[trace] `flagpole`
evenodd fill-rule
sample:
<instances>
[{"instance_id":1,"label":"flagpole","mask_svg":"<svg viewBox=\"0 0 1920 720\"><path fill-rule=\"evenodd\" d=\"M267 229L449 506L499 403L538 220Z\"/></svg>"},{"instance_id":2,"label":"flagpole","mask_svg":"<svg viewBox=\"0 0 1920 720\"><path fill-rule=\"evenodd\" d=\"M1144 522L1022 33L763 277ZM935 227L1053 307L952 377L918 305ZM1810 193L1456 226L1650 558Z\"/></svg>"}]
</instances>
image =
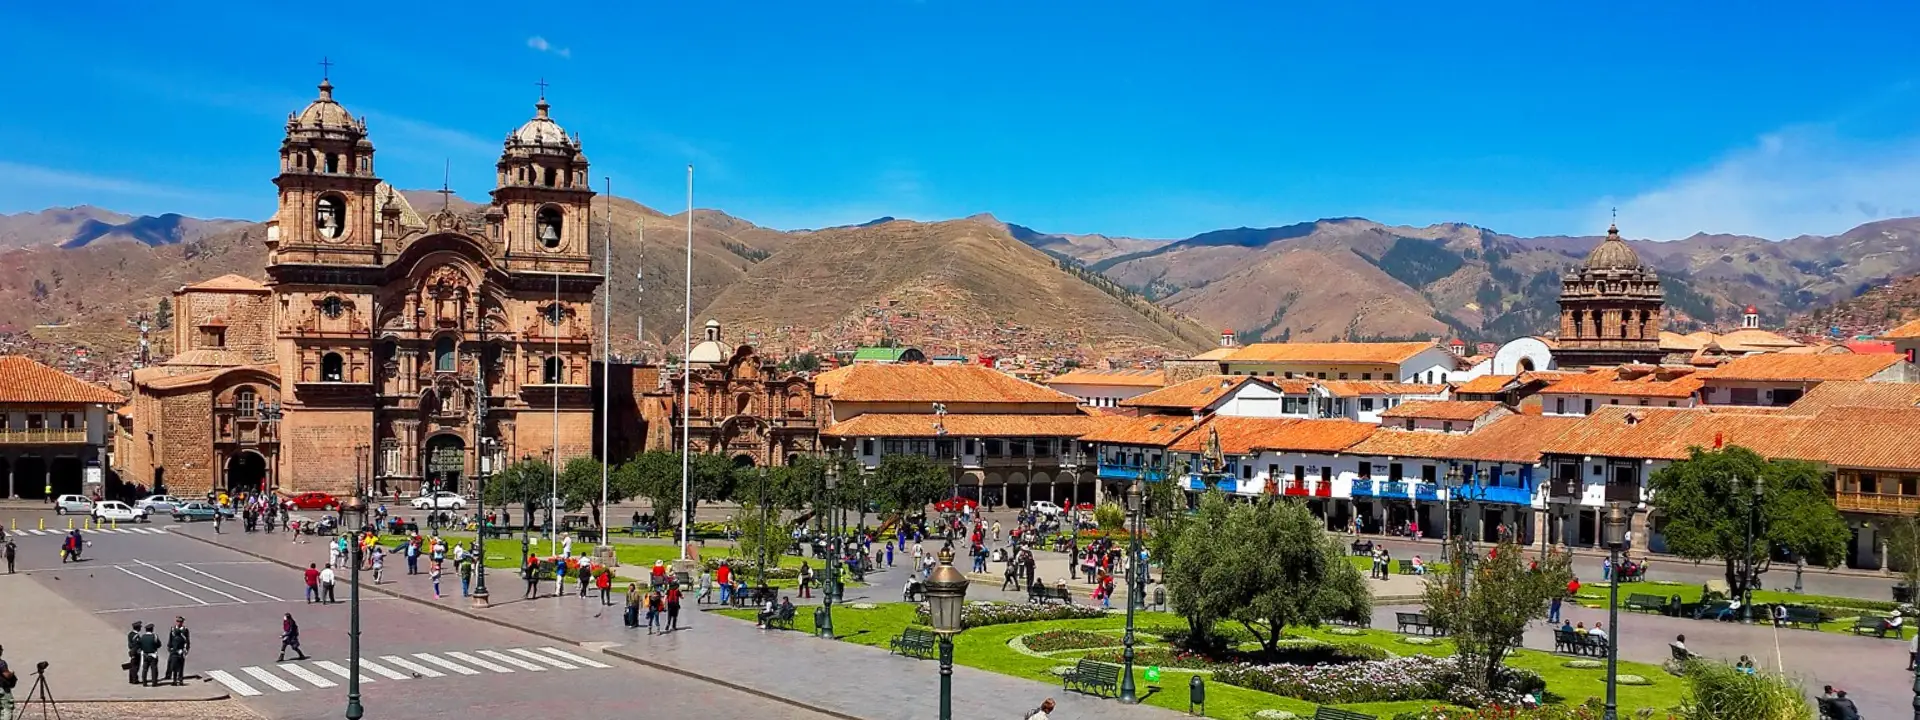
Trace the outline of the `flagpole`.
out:
<instances>
[{"instance_id":1,"label":"flagpole","mask_svg":"<svg viewBox=\"0 0 1920 720\"><path fill-rule=\"evenodd\" d=\"M691 348L691 286L693 262L693 164L688 164L687 169L687 227L683 332L681 424L682 440L681 446L682 464L682 478L680 560L688 560L688 547L690 540L692 502L689 496L690 488L690 431L689 422L691 371L689 360Z\"/></svg>"},{"instance_id":2,"label":"flagpole","mask_svg":"<svg viewBox=\"0 0 1920 720\"><path fill-rule=\"evenodd\" d=\"M609 441L610 413L611 344L610 323L612 313L610 280L612 267L613 221L613 200L610 177L604 177L608 210L605 244L603 250L603 322L602 343L603 347L601 417L602 490L600 526L601 536L599 545L610 549L609 524L609 465L611 461L611 447Z\"/></svg>"}]
</instances>

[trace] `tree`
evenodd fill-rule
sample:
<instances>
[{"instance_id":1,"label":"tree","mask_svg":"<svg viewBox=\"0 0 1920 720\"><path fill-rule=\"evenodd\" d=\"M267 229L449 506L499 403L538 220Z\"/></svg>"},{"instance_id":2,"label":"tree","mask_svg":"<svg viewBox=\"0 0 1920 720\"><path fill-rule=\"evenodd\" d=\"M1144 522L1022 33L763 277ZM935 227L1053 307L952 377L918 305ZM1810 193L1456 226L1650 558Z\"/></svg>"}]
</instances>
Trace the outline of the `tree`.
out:
<instances>
[{"instance_id":1,"label":"tree","mask_svg":"<svg viewBox=\"0 0 1920 720\"><path fill-rule=\"evenodd\" d=\"M1097 506L1094 512L1094 517L1096 524L1102 532L1110 536L1117 534L1120 530L1125 529L1128 517L1125 508L1114 502L1106 502Z\"/></svg>"},{"instance_id":2,"label":"tree","mask_svg":"<svg viewBox=\"0 0 1920 720\"><path fill-rule=\"evenodd\" d=\"M1909 588L1920 587L1920 515L1900 515L1879 523L1879 532L1885 537L1889 566L1898 568L1904 583Z\"/></svg>"},{"instance_id":3,"label":"tree","mask_svg":"<svg viewBox=\"0 0 1920 720\"><path fill-rule=\"evenodd\" d=\"M951 489L953 480L950 471L922 455L892 454L884 457L875 469L865 476L867 498L877 505L881 513L909 513L922 511L929 504L944 497ZM843 475L841 482L845 484L847 477ZM856 485L862 479L854 478Z\"/></svg>"},{"instance_id":4,"label":"tree","mask_svg":"<svg viewBox=\"0 0 1920 720\"><path fill-rule=\"evenodd\" d=\"M1528 624L1547 615L1551 599L1562 594L1572 577L1569 555L1556 551L1540 561L1529 561L1521 548L1510 539L1502 541L1484 557L1474 557L1467 534L1456 534L1451 541L1453 558L1473 558L1467 562L1457 562L1446 572L1429 575L1425 591L1426 614L1436 626L1447 628L1454 640L1463 678L1482 691L1500 687L1505 658L1512 652Z\"/></svg>"},{"instance_id":5,"label":"tree","mask_svg":"<svg viewBox=\"0 0 1920 720\"><path fill-rule=\"evenodd\" d=\"M777 510L752 502L742 502L734 518L735 526L741 531L737 546L743 557L759 562L763 547L766 555L768 567L778 566L779 557L793 545L792 527L782 521Z\"/></svg>"},{"instance_id":6,"label":"tree","mask_svg":"<svg viewBox=\"0 0 1920 720\"><path fill-rule=\"evenodd\" d=\"M559 497L565 510L570 512L585 507L589 509L596 527L600 523L602 490L602 465L600 461L587 455L570 459L563 467L559 479ZM609 472L606 488L608 502L618 502L630 497L621 495L619 486L614 483Z\"/></svg>"},{"instance_id":7,"label":"tree","mask_svg":"<svg viewBox=\"0 0 1920 720\"><path fill-rule=\"evenodd\" d=\"M171 298L162 297L156 305L153 327L160 330L170 329L173 321L173 310Z\"/></svg>"},{"instance_id":8,"label":"tree","mask_svg":"<svg viewBox=\"0 0 1920 720\"><path fill-rule=\"evenodd\" d=\"M676 452L656 450L639 454L621 465L614 475L613 481L626 497L642 497L648 500L658 527L668 527L673 521L681 496L680 455Z\"/></svg>"},{"instance_id":9,"label":"tree","mask_svg":"<svg viewBox=\"0 0 1920 720\"><path fill-rule=\"evenodd\" d=\"M685 509L688 514L687 522L692 524L698 503L733 499L742 469L737 467L731 459L722 455L704 453L692 456L689 468L689 490L692 496Z\"/></svg>"},{"instance_id":10,"label":"tree","mask_svg":"<svg viewBox=\"0 0 1920 720\"><path fill-rule=\"evenodd\" d=\"M1652 504L1666 519L1664 530L1669 551L1688 560L1722 560L1727 584L1736 597L1745 595L1746 584L1740 573L1747 550L1747 534L1755 503L1751 482L1757 478L1763 490L1758 502L1758 522L1753 524L1752 560L1761 574L1769 569L1772 548L1780 548L1821 566L1834 567L1843 559L1852 532L1825 492L1821 468L1803 461L1770 461L1746 448L1731 446L1715 452L1692 447L1690 456L1651 475Z\"/></svg>"},{"instance_id":11,"label":"tree","mask_svg":"<svg viewBox=\"0 0 1920 720\"><path fill-rule=\"evenodd\" d=\"M543 504L550 491L552 467L542 459L525 458L506 467L488 478L483 499L490 506L502 507L519 506L523 512L523 526L531 523L534 511Z\"/></svg>"},{"instance_id":12,"label":"tree","mask_svg":"<svg viewBox=\"0 0 1920 720\"><path fill-rule=\"evenodd\" d=\"M1191 643L1204 647L1214 623L1223 619L1239 622L1270 652L1275 652L1287 626L1314 626L1336 618L1365 616L1371 612L1371 595L1357 569L1346 561L1339 541L1326 535L1320 522L1301 502L1271 498L1249 503L1229 504L1218 490L1204 495L1198 515L1183 527L1166 564L1165 577L1171 606L1188 620Z\"/></svg>"}]
</instances>

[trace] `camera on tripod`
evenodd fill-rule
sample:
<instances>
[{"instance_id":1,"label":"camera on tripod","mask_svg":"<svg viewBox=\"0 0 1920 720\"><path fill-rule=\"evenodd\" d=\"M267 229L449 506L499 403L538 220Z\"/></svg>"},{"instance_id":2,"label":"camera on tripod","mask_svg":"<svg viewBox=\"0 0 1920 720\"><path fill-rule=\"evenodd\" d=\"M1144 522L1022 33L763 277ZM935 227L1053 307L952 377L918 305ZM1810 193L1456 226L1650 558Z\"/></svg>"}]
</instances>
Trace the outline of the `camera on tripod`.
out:
<instances>
[{"instance_id":1,"label":"camera on tripod","mask_svg":"<svg viewBox=\"0 0 1920 720\"><path fill-rule=\"evenodd\" d=\"M49 661L41 661L36 664L35 671L36 674L43 674L49 666Z\"/></svg>"}]
</instances>

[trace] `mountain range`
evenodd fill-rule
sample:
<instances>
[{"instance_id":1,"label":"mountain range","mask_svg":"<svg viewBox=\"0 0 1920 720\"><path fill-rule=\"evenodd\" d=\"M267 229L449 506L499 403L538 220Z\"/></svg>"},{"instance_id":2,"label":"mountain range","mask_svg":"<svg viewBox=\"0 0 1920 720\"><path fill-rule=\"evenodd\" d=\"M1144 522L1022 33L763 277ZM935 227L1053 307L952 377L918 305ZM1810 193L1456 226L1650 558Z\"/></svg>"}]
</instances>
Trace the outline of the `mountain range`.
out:
<instances>
[{"instance_id":1,"label":"mountain range","mask_svg":"<svg viewBox=\"0 0 1920 720\"><path fill-rule=\"evenodd\" d=\"M1218 328L1233 328L1241 341L1439 338L1497 341L1547 331L1556 321L1560 274L1580 261L1602 236L1519 237L1469 225L1393 226L1358 218L1331 218L1279 227L1222 229L1178 240L1043 232L985 215L935 222L881 218L854 226L795 231L773 230L715 210L695 210L692 294L696 322L716 318L730 341L753 343L774 353L821 352L880 342L916 345L933 354L998 354L1083 362L1188 353L1214 343ZM167 215L139 217L85 206L0 216L0 332L63 324L48 341L82 344L110 354L131 344L127 322L181 285L231 272L264 278L264 228L258 223ZM1920 271L1920 217L1865 224L1838 235L1774 239L1701 234L1673 242L1629 241L1664 279L1673 328L1729 324L1750 303L1774 326ZM594 200L595 256L610 214L615 260L606 288L613 300L616 351L666 354L680 346L687 215L668 215L625 198ZM482 205L424 190L402 193L421 211L477 212ZM632 342L637 323L644 325L644 343Z\"/></svg>"}]
</instances>

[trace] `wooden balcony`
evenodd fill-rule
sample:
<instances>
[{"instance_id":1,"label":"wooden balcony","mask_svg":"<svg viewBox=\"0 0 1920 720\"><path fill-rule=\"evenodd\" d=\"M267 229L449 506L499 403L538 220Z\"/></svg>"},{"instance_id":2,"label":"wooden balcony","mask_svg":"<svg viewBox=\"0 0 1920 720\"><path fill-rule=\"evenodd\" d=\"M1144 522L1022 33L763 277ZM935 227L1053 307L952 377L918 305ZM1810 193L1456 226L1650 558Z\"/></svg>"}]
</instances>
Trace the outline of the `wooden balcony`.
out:
<instances>
[{"instance_id":1,"label":"wooden balcony","mask_svg":"<svg viewBox=\"0 0 1920 720\"><path fill-rule=\"evenodd\" d=\"M0 445L36 445L83 444L87 443L87 432L84 426L78 428L68 429L45 428L29 429L0 429Z\"/></svg>"},{"instance_id":2,"label":"wooden balcony","mask_svg":"<svg viewBox=\"0 0 1920 720\"><path fill-rule=\"evenodd\" d=\"M1834 500L1837 510L1894 515L1913 515L1920 512L1920 495L1909 495L1877 493L1840 492L1835 494Z\"/></svg>"}]
</instances>

